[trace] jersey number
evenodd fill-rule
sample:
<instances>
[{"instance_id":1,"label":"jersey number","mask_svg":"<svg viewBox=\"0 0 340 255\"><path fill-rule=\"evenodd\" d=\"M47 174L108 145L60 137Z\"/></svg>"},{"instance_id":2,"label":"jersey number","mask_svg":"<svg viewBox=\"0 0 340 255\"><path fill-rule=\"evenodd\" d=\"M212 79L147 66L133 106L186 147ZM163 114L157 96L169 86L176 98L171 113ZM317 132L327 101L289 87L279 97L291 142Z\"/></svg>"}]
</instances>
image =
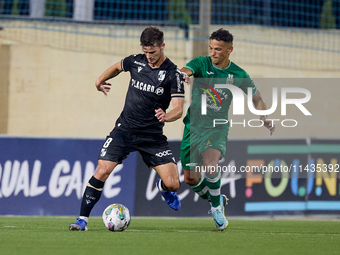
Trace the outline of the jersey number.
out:
<instances>
[{"instance_id":1,"label":"jersey number","mask_svg":"<svg viewBox=\"0 0 340 255\"><path fill-rule=\"evenodd\" d=\"M103 148L108 148L113 139L112 138L108 138L105 143L104 142Z\"/></svg>"}]
</instances>

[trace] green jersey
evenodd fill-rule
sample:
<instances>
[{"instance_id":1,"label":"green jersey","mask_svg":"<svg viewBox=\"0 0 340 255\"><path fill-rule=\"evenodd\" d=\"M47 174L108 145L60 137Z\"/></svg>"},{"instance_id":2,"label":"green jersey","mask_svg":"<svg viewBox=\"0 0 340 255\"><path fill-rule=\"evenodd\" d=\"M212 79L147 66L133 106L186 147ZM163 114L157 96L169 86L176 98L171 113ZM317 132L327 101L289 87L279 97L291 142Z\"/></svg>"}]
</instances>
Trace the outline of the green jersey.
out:
<instances>
[{"instance_id":1,"label":"green jersey","mask_svg":"<svg viewBox=\"0 0 340 255\"><path fill-rule=\"evenodd\" d=\"M228 120L228 112L233 96L230 90L226 88L215 88L215 84L226 84L235 86L243 90L247 95L249 86L252 90L253 96L257 91L257 89L246 71L230 61L228 66L222 69L214 65L211 61L210 56L205 57L198 57L190 61L185 67L193 72L194 79L195 77L192 92L192 101L184 121L185 126L193 132L198 134L202 134L212 128L214 128L214 119L224 120ZM228 132L229 128L229 121L227 124L215 126Z\"/></svg>"}]
</instances>

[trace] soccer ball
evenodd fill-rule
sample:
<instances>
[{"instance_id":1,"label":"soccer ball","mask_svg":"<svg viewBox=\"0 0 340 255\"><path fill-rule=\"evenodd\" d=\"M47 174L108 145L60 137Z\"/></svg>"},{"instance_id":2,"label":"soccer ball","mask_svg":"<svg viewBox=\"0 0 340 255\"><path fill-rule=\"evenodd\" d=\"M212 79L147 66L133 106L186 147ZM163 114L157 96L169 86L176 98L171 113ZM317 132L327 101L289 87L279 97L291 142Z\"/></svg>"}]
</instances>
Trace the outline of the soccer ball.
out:
<instances>
[{"instance_id":1,"label":"soccer ball","mask_svg":"<svg viewBox=\"0 0 340 255\"><path fill-rule=\"evenodd\" d=\"M129 225L131 220L130 213L128 209L128 208L121 204L116 203L108 206L104 211L102 215L102 219L105 226L108 230L113 231L122 231L126 229Z\"/></svg>"}]
</instances>

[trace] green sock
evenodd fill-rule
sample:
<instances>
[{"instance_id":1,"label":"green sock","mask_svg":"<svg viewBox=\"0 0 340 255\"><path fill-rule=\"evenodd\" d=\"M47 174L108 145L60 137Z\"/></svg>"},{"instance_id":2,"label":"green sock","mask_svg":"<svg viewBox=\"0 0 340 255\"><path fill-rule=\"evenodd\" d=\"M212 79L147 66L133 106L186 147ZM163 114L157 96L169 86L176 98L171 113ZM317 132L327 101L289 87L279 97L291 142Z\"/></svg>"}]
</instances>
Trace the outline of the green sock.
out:
<instances>
[{"instance_id":1,"label":"green sock","mask_svg":"<svg viewBox=\"0 0 340 255\"><path fill-rule=\"evenodd\" d=\"M193 185L189 185L193 191L197 193L202 199L209 199L210 195L209 193L209 189L207 185L206 179L201 177L197 183Z\"/></svg>"},{"instance_id":2,"label":"green sock","mask_svg":"<svg viewBox=\"0 0 340 255\"><path fill-rule=\"evenodd\" d=\"M212 206L214 207L218 207L220 204L220 196L221 178L221 174L219 173L217 173L213 176L205 176L206 183L207 187L208 185L210 197Z\"/></svg>"}]
</instances>

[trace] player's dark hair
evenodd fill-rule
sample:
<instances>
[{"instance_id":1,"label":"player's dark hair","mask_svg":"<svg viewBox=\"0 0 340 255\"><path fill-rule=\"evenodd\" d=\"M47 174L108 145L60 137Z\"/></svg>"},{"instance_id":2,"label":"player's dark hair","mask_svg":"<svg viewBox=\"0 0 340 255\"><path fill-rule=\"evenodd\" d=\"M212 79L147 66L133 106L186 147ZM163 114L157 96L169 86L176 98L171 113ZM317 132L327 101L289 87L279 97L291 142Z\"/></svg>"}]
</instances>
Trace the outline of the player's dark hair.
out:
<instances>
[{"instance_id":1,"label":"player's dark hair","mask_svg":"<svg viewBox=\"0 0 340 255\"><path fill-rule=\"evenodd\" d=\"M222 28L221 28L218 30L213 32L210 37L209 39L212 40L223 41L227 43L232 43L233 41L233 36L229 31Z\"/></svg>"},{"instance_id":2,"label":"player's dark hair","mask_svg":"<svg viewBox=\"0 0 340 255\"><path fill-rule=\"evenodd\" d=\"M164 33L158 29L159 28L153 26L149 26L143 31L140 37L140 42L142 46L154 46L155 44L160 47L163 44L164 40Z\"/></svg>"}]
</instances>

